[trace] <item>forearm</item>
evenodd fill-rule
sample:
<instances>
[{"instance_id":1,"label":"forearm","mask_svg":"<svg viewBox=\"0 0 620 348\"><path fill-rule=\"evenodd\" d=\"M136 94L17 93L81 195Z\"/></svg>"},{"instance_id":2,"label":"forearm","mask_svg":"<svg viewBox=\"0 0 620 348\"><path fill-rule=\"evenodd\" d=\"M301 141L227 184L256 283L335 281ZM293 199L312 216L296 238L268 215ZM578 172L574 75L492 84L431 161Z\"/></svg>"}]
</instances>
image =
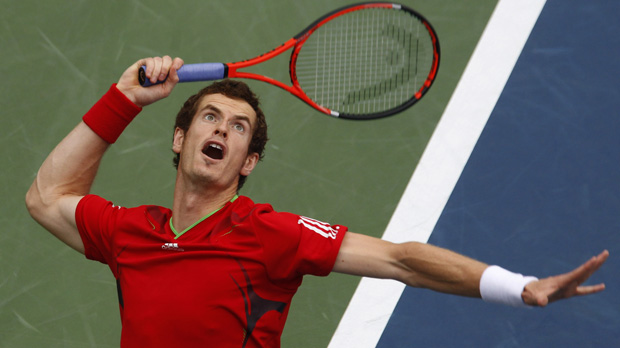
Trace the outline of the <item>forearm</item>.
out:
<instances>
[{"instance_id":1,"label":"forearm","mask_svg":"<svg viewBox=\"0 0 620 348\"><path fill-rule=\"evenodd\" d=\"M465 296L480 297L479 282L482 274L487 267L487 265L451 251L427 244L412 242L399 244L347 231L333 270L337 272L362 276L397 280L414 287L426 288L437 291Z\"/></svg>"},{"instance_id":2,"label":"forearm","mask_svg":"<svg viewBox=\"0 0 620 348\"><path fill-rule=\"evenodd\" d=\"M525 306L523 297L525 285L538 279L534 277L527 277L520 274L511 272L498 266L491 266L449 250L426 244L414 243L406 243L398 247L398 263L403 270L401 281L411 286L426 288L436 291L463 296L482 298L487 302L498 303L514 306Z\"/></svg>"},{"instance_id":3,"label":"forearm","mask_svg":"<svg viewBox=\"0 0 620 348\"><path fill-rule=\"evenodd\" d=\"M76 225L75 214L78 203L83 196L89 193L103 156L110 143L114 142L128 123L134 118L141 109L129 100L114 85L88 112L83 119L56 147L46 159L40 168L34 181L26 195L26 204L29 212L36 221L61 240L78 251L84 252L84 247Z\"/></svg>"},{"instance_id":4,"label":"forearm","mask_svg":"<svg viewBox=\"0 0 620 348\"><path fill-rule=\"evenodd\" d=\"M42 165L27 197L28 202L37 202L36 197L43 205L65 195L78 196L86 195L90 190L102 158L110 143L114 143L126 127L142 109L142 106L147 105L167 96L172 90L178 81L176 71L183 63L181 59L172 60L168 56L155 59L151 58L139 60L126 70L119 80L118 84L113 85L101 99L84 115L83 120L52 152ZM153 88L143 88L138 84L137 77L138 68L145 64L152 70L155 64L157 74L168 75L168 71L172 71L169 81Z\"/></svg>"},{"instance_id":5,"label":"forearm","mask_svg":"<svg viewBox=\"0 0 620 348\"><path fill-rule=\"evenodd\" d=\"M425 288L440 292L472 297L480 297L480 278L488 265L449 250L426 244L411 242L395 246L396 259L401 270L399 274L399 280L410 286Z\"/></svg>"},{"instance_id":6,"label":"forearm","mask_svg":"<svg viewBox=\"0 0 620 348\"><path fill-rule=\"evenodd\" d=\"M142 109L137 106L113 85L103 97L84 115L83 119L73 131L68 134L50 154L41 167L31 190L35 197L39 197L43 205L49 205L57 199L66 195L75 196L82 196L89 193L101 160L110 143L114 143L124 129Z\"/></svg>"}]
</instances>

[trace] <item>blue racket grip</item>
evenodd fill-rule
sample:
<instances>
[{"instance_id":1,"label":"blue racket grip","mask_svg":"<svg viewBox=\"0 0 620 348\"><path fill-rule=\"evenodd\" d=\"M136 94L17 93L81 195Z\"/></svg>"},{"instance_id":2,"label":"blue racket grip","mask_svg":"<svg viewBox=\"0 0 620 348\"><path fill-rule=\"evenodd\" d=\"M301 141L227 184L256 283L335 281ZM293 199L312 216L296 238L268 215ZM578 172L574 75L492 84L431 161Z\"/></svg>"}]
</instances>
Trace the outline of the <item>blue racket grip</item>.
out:
<instances>
[{"instance_id":1,"label":"blue racket grip","mask_svg":"<svg viewBox=\"0 0 620 348\"><path fill-rule=\"evenodd\" d=\"M222 79L227 76L227 69L225 64L221 63L199 63L195 64L187 64L182 66L177 72L180 82L208 81ZM139 70L138 78L140 83L144 88L156 84L162 83L165 81L158 81L155 83L151 83L149 79L147 79L145 73L146 67L142 66Z\"/></svg>"}]
</instances>

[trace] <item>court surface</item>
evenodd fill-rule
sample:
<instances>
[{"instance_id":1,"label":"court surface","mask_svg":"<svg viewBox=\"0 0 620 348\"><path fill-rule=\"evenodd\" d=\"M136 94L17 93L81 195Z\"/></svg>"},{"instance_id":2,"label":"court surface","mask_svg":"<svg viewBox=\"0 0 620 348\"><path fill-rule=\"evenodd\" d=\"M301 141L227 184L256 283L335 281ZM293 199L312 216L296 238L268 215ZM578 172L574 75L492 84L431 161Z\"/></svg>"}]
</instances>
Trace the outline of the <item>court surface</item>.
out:
<instances>
[{"instance_id":1,"label":"court surface","mask_svg":"<svg viewBox=\"0 0 620 348\"><path fill-rule=\"evenodd\" d=\"M543 309L513 309L417 289L401 289L385 281L386 293L376 293L355 277L334 274L324 278L307 277L293 302L282 340L284 347L576 347L620 346L620 282L616 276L620 251L620 144L619 30L620 4L613 0L475 1L424 0L402 2L424 14L434 25L441 43L442 57L438 79L427 96L407 112L387 119L364 122L337 120L319 114L285 92L257 81L248 83L261 97L271 132L265 158L241 192L258 202L271 202L275 208L349 226L352 231L399 240L424 240L523 273L543 276L566 271L606 248L612 256L592 281L607 283L608 290L594 297L574 299ZM235 61L258 55L285 41L328 10L350 3L346 1L228 1L216 2L152 1L97 2L1 0L0 53L4 83L0 85L2 148L2 233L0 237L0 347L118 347L120 326L114 280L107 266L88 261L49 235L28 216L22 199L44 158L127 66L142 56L168 54L183 57L186 62ZM174 178L170 146L173 118L182 102L202 84L181 84L168 99L145 109L107 153L93 191L123 206L150 204L170 205ZM287 71L271 63L260 72L285 80ZM512 32L500 9L523 27Z\"/></svg>"}]
</instances>

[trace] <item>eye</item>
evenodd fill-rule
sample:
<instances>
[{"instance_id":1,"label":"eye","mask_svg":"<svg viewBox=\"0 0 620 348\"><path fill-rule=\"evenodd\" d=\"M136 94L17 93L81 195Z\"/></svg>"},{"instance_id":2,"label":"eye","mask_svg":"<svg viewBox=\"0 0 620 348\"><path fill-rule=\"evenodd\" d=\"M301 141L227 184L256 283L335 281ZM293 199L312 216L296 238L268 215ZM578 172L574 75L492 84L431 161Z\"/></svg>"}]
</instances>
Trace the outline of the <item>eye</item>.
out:
<instances>
[{"instance_id":1,"label":"eye","mask_svg":"<svg viewBox=\"0 0 620 348\"><path fill-rule=\"evenodd\" d=\"M216 119L215 115L209 113L204 116L204 119L211 122L215 121Z\"/></svg>"},{"instance_id":2,"label":"eye","mask_svg":"<svg viewBox=\"0 0 620 348\"><path fill-rule=\"evenodd\" d=\"M235 123L233 126L233 129L239 132L243 133L245 130L245 129L244 125L243 125L239 123Z\"/></svg>"}]
</instances>

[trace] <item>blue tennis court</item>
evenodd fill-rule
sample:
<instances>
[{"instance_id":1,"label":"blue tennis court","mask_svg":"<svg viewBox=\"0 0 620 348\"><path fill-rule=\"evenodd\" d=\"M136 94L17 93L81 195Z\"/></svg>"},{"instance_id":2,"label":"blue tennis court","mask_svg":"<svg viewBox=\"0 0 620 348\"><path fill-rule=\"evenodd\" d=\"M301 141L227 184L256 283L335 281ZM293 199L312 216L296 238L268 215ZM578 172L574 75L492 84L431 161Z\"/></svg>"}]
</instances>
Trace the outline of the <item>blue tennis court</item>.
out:
<instances>
[{"instance_id":1,"label":"blue tennis court","mask_svg":"<svg viewBox=\"0 0 620 348\"><path fill-rule=\"evenodd\" d=\"M619 23L614 19L620 11L620 4L614 1L547 1L510 77L432 234L429 241L520 272L542 276L566 271L607 247L613 254L620 244L620 185L618 180L620 171L620 93L618 60L620 56ZM616 346L620 344L620 303L618 297L619 282L616 273L618 262L614 256L591 282L605 281L609 290L599 296L572 300L545 309L519 310L480 303L472 300L439 295L413 289L405 290L379 342L379 347L575 347Z\"/></svg>"}]
</instances>

